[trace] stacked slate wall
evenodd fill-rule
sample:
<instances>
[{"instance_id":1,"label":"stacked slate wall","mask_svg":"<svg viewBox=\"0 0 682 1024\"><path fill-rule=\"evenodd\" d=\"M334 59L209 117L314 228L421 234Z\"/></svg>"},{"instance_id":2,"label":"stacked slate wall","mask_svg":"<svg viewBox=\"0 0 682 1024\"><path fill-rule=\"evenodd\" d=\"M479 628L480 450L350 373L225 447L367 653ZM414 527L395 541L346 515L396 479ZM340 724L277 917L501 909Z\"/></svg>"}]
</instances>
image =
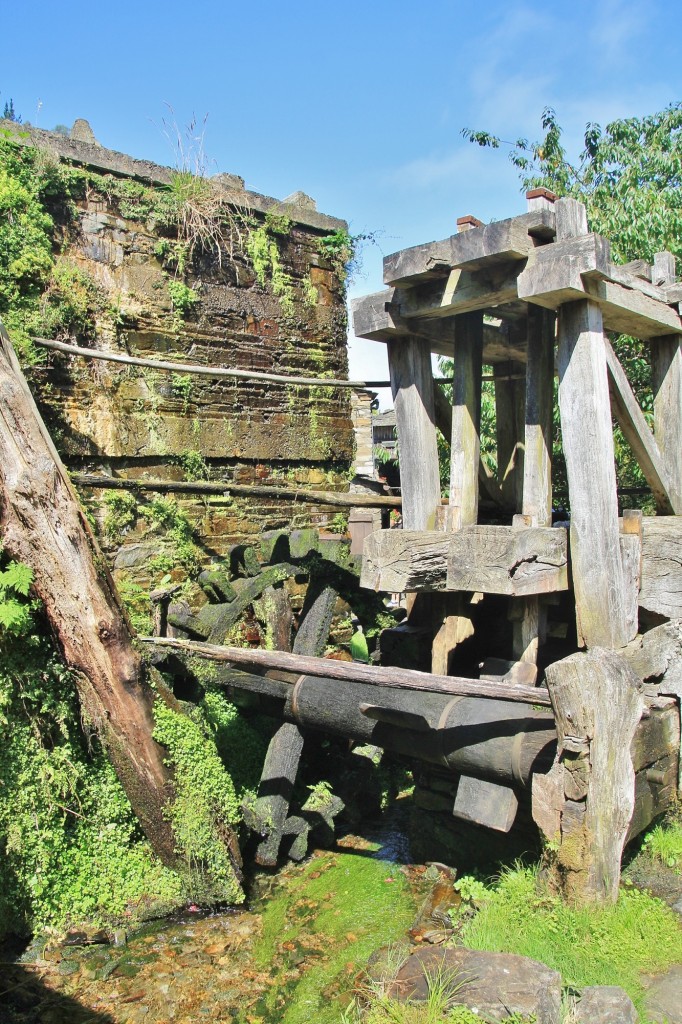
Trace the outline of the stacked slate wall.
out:
<instances>
[{"instance_id":1,"label":"stacked slate wall","mask_svg":"<svg viewBox=\"0 0 682 1024\"><path fill-rule=\"evenodd\" d=\"M131 355L311 377L347 377L346 320L342 264L324 240L346 230L345 222L318 213L312 200L300 192L281 202L247 191L238 177L224 174L210 181L228 210L223 251L199 244L181 274L171 258L178 234L122 199L122 183L173 189L174 171L104 149L93 140L83 142L30 128L21 132L21 143L43 149L50 159L67 162L93 176L76 203L76 210L55 240L63 260L96 283L102 301L91 334L77 343ZM183 480L193 475L236 483L347 490L354 452L349 390L190 376L51 353L46 365L33 374L40 406L69 470L135 478ZM195 499L182 495L176 501L194 529L194 537L203 559L224 555L230 546L277 527L339 525L338 510L277 498L212 497ZM140 511L132 515L111 505L111 492L83 491L115 567L127 569L143 585L158 583L159 571L147 569L151 553L165 544L170 558L174 537L164 538L163 524L142 514L156 496L139 497ZM267 226L267 246L275 246L278 282L270 266L259 273L251 247L252 233ZM170 283L179 280L187 290L174 302Z\"/></svg>"}]
</instances>

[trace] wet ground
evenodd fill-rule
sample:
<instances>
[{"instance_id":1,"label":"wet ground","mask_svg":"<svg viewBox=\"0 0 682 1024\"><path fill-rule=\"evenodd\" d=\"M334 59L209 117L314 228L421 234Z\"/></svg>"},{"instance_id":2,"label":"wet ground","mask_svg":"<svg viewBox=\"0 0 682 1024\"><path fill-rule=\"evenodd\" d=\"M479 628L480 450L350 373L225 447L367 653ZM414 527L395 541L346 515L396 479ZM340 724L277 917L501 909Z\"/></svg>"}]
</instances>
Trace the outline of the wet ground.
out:
<instances>
[{"instance_id":1,"label":"wet ground","mask_svg":"<svg viewBox=\"0 0 682 1024\"><path fill-rule=\"evenodd\" d=\"M427 887L424 868L409 868L409 851L398 816L366 831L364 837L346 836L333 851L316 851L303 865L289 866L273 876L261 876L254 881L249 908L212 915L188 912L174 920L153 923L131 937L117 936L123 944L33 946L19 963L0 966L0 1023L5 1024L80 1024L102 1022L117 1024L195 1024L202 1019L240 1024L284 1024L338 1022L358 976L372 952L387 941L405 940Z\"/></svg>"}]
</instances>

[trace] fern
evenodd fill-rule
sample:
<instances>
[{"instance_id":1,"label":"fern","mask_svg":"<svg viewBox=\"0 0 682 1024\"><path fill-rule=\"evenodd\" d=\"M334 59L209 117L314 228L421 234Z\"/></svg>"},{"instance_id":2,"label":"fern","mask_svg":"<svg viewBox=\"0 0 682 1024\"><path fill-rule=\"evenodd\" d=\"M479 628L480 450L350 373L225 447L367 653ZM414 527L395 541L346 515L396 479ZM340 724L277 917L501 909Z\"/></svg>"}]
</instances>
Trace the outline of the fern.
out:
<instances>
[{"instance_id":1,"label":"fern","mask_svg":"<svg viewBox=\"0 0 682 1024\"><path fill-rule=\"evenodd\" d=\"M32 604L22 599L28 596L33 577L33 572L29 567L21 563L10 561L4 570L0 570L0 640L3 635L17 636L25 632L32 622ZM3 550L0 546L0 558Z\"/></svg>"}]
</instances>

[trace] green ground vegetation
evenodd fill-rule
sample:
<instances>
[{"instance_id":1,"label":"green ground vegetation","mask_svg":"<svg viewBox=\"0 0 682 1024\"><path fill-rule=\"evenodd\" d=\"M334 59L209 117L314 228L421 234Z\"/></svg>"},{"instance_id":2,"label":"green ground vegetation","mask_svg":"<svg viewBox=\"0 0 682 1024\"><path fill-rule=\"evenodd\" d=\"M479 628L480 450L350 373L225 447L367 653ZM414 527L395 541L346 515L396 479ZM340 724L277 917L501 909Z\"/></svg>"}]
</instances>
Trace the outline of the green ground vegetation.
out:
<instances>
[{"instance_id":1,"label":"green ground vegetation","mask_svg":"<svg viewBox=\"0 0 682 1024\"><path fill-rule=\"evenodd\" d=\"M461 941L475 949L515 953L540 961L560 972L565 986L579 990L588 985L621 985L637 1005L641 1004L643 992L641 972L655 974L682 960L682 930L675 914L660 900L627 884L622 885L617 904L602 906L574 906L565 902L542 882L536 868L518 866L504 870L496 882L489 884L476 879L462 879L459 884L463 902L452 915Z\"/></svg>"}]
</instances>

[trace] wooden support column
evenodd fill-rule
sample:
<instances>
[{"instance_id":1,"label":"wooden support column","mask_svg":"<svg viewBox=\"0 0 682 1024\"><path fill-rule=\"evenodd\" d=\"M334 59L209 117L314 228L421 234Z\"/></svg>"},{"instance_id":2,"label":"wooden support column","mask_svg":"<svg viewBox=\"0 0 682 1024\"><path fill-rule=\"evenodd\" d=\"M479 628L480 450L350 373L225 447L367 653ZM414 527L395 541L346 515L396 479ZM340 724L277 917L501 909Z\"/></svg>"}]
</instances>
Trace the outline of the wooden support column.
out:
<instances>
[{"instance_id":1,"label":"wooden support column","mask_svg":"<svg viewBox=\"0 0 682 1024\"><path fill-rule=\"evenodd\" d=\"M678 334L654 338L651 343L652 369L652 386L654 394L654 434L664 461L671 493L670 497L677 513L682 506L682 339ZM676 276L675 258L671 253L662 252L654 255L653 274L654 284L674 284Z\"/></svg>"},{"instance_id":2,"label":"wooden support column","mask_svg":"<svg viewBox=\"0 0 682 1024\"><path fill-rule=\"evenodd\" d=\"M534 527L550 527L552 519L552 419L554 362L555 315L550 311L530 306L528 310L525 418L525 442L522 511L524 523ZM517 660L537 663L538 643L543 632L546 609L539 597L522 598L520 612L513 620L513 654Z\"/></svg>"},{"instance_id":3,"label":"wooden support column","mask_svg":"<svg viewBox=\"0 0 682 1024\"><path fill-rule=\"evenodd\" d=\"M559 315L558 349L559 397L563 446L566 463L571 511L570 544L579 642L590 647L622 648L628 642L620 548L613 436L601 312L597 305L587 299L562 305Z\"/></svg>"},{"instance_id":4,"label":"wooden support column","mask_svg":"<svg viewBox=\"0 0 682 1024\"><path fill-rule=\"evenodd\" d=\"M398 340L390 340L387 344L392 393L394 402L400 458L401 488L403 501L403 526L409 530L426 530L435 526L435 512L440 503L440 488L430 350L428 343L413 337Z\"/></svg>"},{"instance_id":5,"label":"wooden support column","mask_svg":"<svg viewBox=\"0 0 682 1024\"><path fill-rule=\"evenodd\" d=\"M476 524L478 512L478 469L480 454L480 428L483 316L480 311L461 315L455 319L455 335L451 461L449 506L452 510L453 526L457 527Z\"/></svg>"},{"instance_id":6,"label":"wooden support column","mask_svg":"<svg viewBox=\"0 0 682 1024\"><path fill-rule=\"evenodd\" d=\"M480 441L480 421L483 321L483 313L476 312L457 316L455 323L454 368L451 446L451 469L449 503L443 525L447 533L476 523L478 512ZM434 637L432 652L432 672L448 674L454 648L473 634L473 625L465 607L466 596L462 593L442 596L434 610L441 624Z\"/></svg>"},{"instance_id":7,"label":"wooden support column","mask_svg":"<svg viewBox=\"0 0 682 1024\"><path fill-rule=\"evenodd\" d=\"M524 425L525 385L523 379L509 379L522 375L524 368L520 363L496 363L493 368L495 383L496 431L498 473L498 479L506 511L517 513L521 511L524 473Z\"/></svg>"},{"instance_id":8,"label":"wooden support column","mask_svg":"<svg viewBox=\"0 0 682 1024\"><path fill-rule=\"evenodd\" d=\"M559 403L563 446L566 463L571 511L570 540L578 635L580 645L622 648L628 641L620 547L613 435L602 316L599 306L590 300L578 300L562 304L559 311L557 366L559 375ZM585 206L575 200L566 198L555 202L557 241L588 233Z\"/></svg>"}]
</instances>

